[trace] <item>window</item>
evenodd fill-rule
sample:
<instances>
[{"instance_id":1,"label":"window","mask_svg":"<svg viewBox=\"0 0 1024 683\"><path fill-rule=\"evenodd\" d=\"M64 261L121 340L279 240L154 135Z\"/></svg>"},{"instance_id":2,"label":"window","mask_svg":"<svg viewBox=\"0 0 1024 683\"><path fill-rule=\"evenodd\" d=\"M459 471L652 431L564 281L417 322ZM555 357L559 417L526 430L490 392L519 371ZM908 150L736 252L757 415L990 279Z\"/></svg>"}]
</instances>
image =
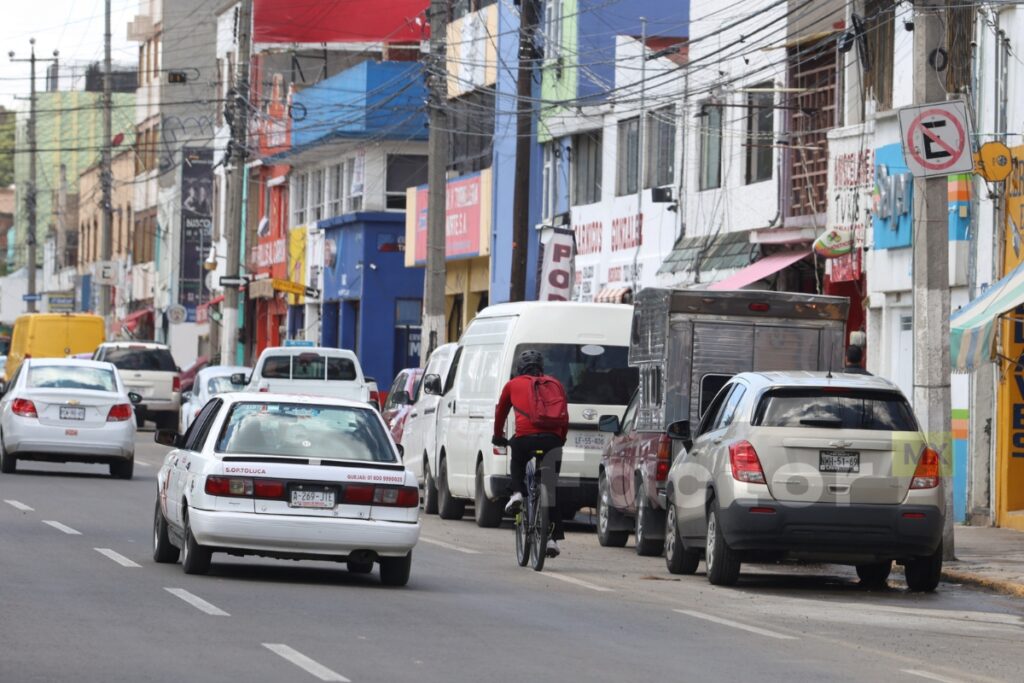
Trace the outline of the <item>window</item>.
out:
<instances>
[{"instance_id":1,"label":"window","mask_svg":"<svg viewBox=\"0 0 1024 683\"><path fill-rule=\"evenodd\" d=\"M699 404L700 416L703 417L706 413L711 403L717 395L733 375L725 374L709 374L702 376L700 383Z\"/></svg>"},{"instance_id":2,"label":"window","mask_svg":"<svg viewBox=\"0 0 1024 683\"><path fill-rule=\"evenodd\" d=\"M544 40L545 60L557 60L561 58L563 37L563 21L564 15L563 0L545 0L544 7L544 17L545 27Z\"/></svg>"},{"instance_id":3,"label":"window","mask_svg":"<svg viewBox=\"0 0 1024 683\"><path fill-rule=\"evenodd\" d=\"M108 347L103 355L102 361L111 363L119 370L173 372L177 371L177 366L169 350L158 348L129 348Z\"/></svg>"},{"instance_id":4,"label":"window","mask_svg":"<svg viewBox=\"0 0 1024 683\"><path fill-rule=\"evenodd\" d=\"M723 107L716 105L706 104L701 107L700 142L700 165L699 186L700 190L719 188L721 184L722 134L722 125Z\"/></svg>"},{"instance_id":5,"label":"window","mask_svg":"<svg viewBox=\"0 0 1024 683\"><path fill-rule=\"evenodd\" d=\"M636 193L638 189L639 143L639 117L618 122L618 148L616 194L620 196Z\"/></svg>"},{"instance_id":6,"label":"window","mask_svg":"<svg viewBox=\"0 0 1024 683\"><path fill-rule=\"evenodd\" d=\"M653 111L648 117L645 142L646 160L645 187L660 187L673 184L675 177L675 156L676 114L674 104Z\"/></svg>"},{"instance_id":7,"label":"window","mask_svg":"<svg viewBox=\"0 0 1024 683\"><path fill-rule=\"evenodd\" d=\"M517 345L513 358L517 358L525 349L538 350L544 357L545 373L556 378L563 384L569 404L626 405L639 384L639 370L627 364L628 346L604 346L593 344L580 345L570 344L531 344Z\"/></svg>"},{"instance_id":8,"label":"window","mask_svg":"<svg viewBox=\"0 0 1024 683\"><path fill-rule=\"evenodd\" d=\"M207 436L218 411L223 402L219 399L214 399L209 402L195 418L184 436L184 448L193 451L198 451L202 450Z\"/></svg>"},{"instance_id":9,"label":"window","mask_svg":"<svg viewBox=\"0 0 1024 683\"><path fill-rule=\"evenodd\" d=\"M29 370L25 388L53 389L80 389L104 392L116 392L116 384L113 371L106 369L94 367L83 367L64 365L46 365L34 364Z\"/></svg>"},{"instance_id":10,"label":"window","mask_svg":"<svg viewBox=\"0 0 1024 683\"><path fill-rule=\"evenodd\" d=\"M453 0L451 4L451 18L453 21L462 17L469 13L477 11L487 6L495 4L498 0Z\"/></svg>"},{"instance_id":11,"label":"window","mask_svg":"<svg viewBox=\"0 0 1024 683\"><path fill-rule=\"evenodd\" d=\"M321 169L313 172L310 176L311 187L310 188L310 195L309 218L311 222L320 220L324 218L325 203L324 198L325 187L324 183L325 177L325 171Z\"/></svg>"},{"instance_id":12,"label":"window","mask_svg":"<svg viewBox=\"0 0 1024 683\"><path fill-rule=\"evenodd\" d=\"M627 406L620 423L620 434L626 434L632 431L634 426L639 402L639 393L635 393Z\"/></svg>"},{"instance_id":13,"label":"window","mask_svg":"<svg viewBox=\"0 0 1024 683\"><path fill-rule=\"evenodd\" d=\"M291 185L291 194L290 201L292 209L292 225L301 225L305 224L307 216L309 174L297 174L292 178Z\"/></svg>"},{"instance_id":14,"label":"window","mask_svg":"<svg viewBox=\"0 0 1024 683\"><path fill-rule=\"evenodd\" d=\"M427 183L427 157L423 155L388 155L387 156L386 195L386 209L406 210L406 189Z\"/></svg>"},{"instance_id":15,"label":"window","mask_svg":"<svg viewBox=\"0 0 1024 683\"><path fill-rule=\"evenodd\" d=\"M331 167L328 172L327 208L328 216L332 217L342 215L344 204L344 190L343 181L344 175L342 163Z\"/></svg>"},{"instance_id":16,"label":"window","mask_svg":"<svg viewBox=\"0 0 1024 683\"><path fill-rule=\"evenodd\" d=\"M773 427L824 428L915 432L919 427L905 398L898 393L890 391L871 391L851 389L847 391L818 388L775 389L762 397L752 422L754 426Z\"/></svg>"},{"instance_id":17,"label":"window","mask_svg":"<svg viewBox=\"0 0 1024 683\"><path fill-rule=\"evenodd\" d=\"M729 394L714 426L713 430L723 429L731 425L736 415L739 405L743 398L746 392L746 387L737 383L733 387Z\"/></svg>"},{"instance_id":18,"label":"window","mask_svg":"<svg viewBox=\"0 0 1024 683\"><path fill-rule=\"evenodd\" d=\"M602 169L602 134L600 130L576 135L572 139L571 171L572 179L572 191L571 204L575 206L590 204L600 201L601 197Z\"/></svg>"},{"instance_id":19,"label":"window","mask_svg":"<svg viewBox=\"0 0 1024 683\"><path fill-rule=\"evenodd\" d=\"M774 136L774 101L773 86L771 82L765 82L752 87L758 92L748 92L747 97L747 120L745 166L745 182L749 184L771 179Z\"/></svg>"},{"instance_id":20,"label":"window","mask_svg":"<svg viewBox=\"0 0 1024 683\"><path fill-rule=\"evenodd\" d=\"M489 168L492 163L492 150L495 122L495 89L491 87L475 90L471 93L448 101L448 127L450 131L449 150L449 168L459 176Z\"/></svg>"},{"instance_id":21,"label":"window","mask_svg":"<svg viewBox=\"0 0 1024 683\"><path fill-rule=\"evenodd\" d=\"M542 220L549 220L558 212L559 198L559 177L561 173L561 162L562 151L558 141L552 141L545 144L543 150L542 204Z\"/></svg>"},{"instance_id":22,"label":"window","mask_svg":"<svg viewBox=\"0 0 1024 683\"><path fill-rule=\"evenodd\" d=\"M354 157L349 159L345 162L344 183L346 194L345 208L347 212L361 211L363 203L362 159Z\"/></svg>"}]
</instances>

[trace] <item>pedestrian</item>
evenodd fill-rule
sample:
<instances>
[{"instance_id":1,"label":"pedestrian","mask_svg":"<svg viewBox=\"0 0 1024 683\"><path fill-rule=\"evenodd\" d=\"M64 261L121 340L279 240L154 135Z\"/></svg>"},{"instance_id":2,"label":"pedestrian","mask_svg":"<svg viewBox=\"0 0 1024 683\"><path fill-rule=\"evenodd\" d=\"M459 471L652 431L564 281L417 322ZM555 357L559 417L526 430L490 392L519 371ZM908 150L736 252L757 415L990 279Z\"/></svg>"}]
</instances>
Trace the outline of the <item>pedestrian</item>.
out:
<instances>
[{"instance_id":1,"label":"pedestrian","mask_svg":"<svg viewBox=\"0 0 1024 683\"><path fill-rule=\"evenodd\" d=\"M859 345L851 344L846 348L846 363L843 372L849 374L855 374L870 375L872 374L862 367L863 355L863 350Z\"/></svg>"}]
</instances>

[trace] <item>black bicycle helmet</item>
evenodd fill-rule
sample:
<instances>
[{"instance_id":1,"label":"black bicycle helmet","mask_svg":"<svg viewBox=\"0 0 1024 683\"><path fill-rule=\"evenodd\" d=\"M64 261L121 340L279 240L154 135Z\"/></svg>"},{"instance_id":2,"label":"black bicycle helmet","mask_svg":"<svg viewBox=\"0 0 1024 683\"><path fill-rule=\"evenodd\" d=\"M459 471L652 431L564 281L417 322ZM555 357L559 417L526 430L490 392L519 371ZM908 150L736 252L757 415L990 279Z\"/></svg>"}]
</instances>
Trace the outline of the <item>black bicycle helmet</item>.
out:
<instances>
[{"instance_id":1,"label":"black bicycle helmet","mask_svg":"<svg viewBox=\"0 0 1024 683\"><path fill-rule=\"evenodd\" d=\"M542 374L544 370L544 361L543 356L539 351L533 350L525 350L520 353L517 364L517 374L521 375L528 374Z\"/></svg>"}]
</instances>

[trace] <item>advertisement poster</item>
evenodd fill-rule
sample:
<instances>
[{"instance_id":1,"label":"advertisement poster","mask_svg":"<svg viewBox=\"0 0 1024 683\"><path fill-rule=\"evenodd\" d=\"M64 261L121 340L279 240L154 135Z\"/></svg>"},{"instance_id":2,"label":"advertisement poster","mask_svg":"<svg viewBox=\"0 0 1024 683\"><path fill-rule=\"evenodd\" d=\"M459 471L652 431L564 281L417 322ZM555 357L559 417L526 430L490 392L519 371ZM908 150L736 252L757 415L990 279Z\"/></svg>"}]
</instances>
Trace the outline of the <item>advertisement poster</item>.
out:
<instances>
[{"instance_id":1,"label":"advertisement poster","mask_svg":"<svg viewBox=\"0 0 1024 683\"><path fill-rule=\"evenodd\" d=\"M206 286L203 262L211 246L212 235L213 187L213 150L206 148L184 148L181 169L181 231L178 302L187 309L187 322L195 322L197 305L209 300L210 294Z\"/></svg>"}]
</instances>

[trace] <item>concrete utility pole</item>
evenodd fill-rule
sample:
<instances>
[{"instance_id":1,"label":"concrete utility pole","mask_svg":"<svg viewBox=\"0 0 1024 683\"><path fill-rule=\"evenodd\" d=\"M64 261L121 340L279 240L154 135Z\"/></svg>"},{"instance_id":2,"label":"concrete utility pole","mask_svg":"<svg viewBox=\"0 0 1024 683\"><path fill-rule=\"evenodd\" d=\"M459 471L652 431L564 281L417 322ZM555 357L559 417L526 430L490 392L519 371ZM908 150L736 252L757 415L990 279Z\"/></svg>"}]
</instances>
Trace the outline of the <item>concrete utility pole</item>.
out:
<instances>
[{"instance_id":1,"label":"concrete utility pole","mask_svg":"<svg viewBox=\"0 0 1024 683\"><path fill-rule=\"evenodd\" d=\"M446 341L445 304L446 282L446 232L447 164L449 148L447 106L446 36L448 13L448 0L432 0L429 8L430 46L428 76L429 92L428 189L428 219L420 363L424 366L430 353Z\"/></svg>"},{"instance_id":2,"label":"concrete utility pole","mask_svg":"<svg viewBox=\"0 0 1024 683\"><path fill-rule=\"evenodd\" d=\"M529 232L530 172L531 168L532 126L534 109L532 99L533 69L538 56L535 46L535 34L538 22L536 0L522 0L520 7L519 58L517 85L517 127L516 158L514 175L513 220L513 236L510 284L510 301L523 301L526 297L526 284Z\"/></svg>"},{"instance_id":3,"label":"concrete utility pole","mask_svg":"<svg viewBox=\"0 0 1024 683\"><path fill-rule=\"evenodd\" d=\"M58 50L53 50L53 58L37 59L35 52L35 38L30 38L31 56L26 59L16 59L14 51L9 51L9 57L12 62L29 62L30 69L29 119L27 123L27 132L29 151L29 179L25 194L25 198L28 227L28 232L26 237L27 253L26 265L27 269L27 312L32 313L37 311L35 296L37 292L36 281L37 270L36 265L37 231L37 152L36 129L36 61L49 61L56 62L59 54Z\"/></svg>"},{"instance_id":4,"label":"concrete utility pole","mask_svg":"<svg viewBox=\"0 0 1024 683\"><path fill-rule=\"evenodd\" d=\"M239 18L237 72L233 89L233 100L229 105L233 107L233 116L231 124L231 139L228 145L227 156L229 163L227 167L227 217L225 231L227 244L226 273L227 277L238 277L240 268L240 256L244 194L244 184L247 180L246 168L248 133L249 70L251 54L252 0L242 0ZM221 364L235 364L241 304L238 287L224 287L225 298L222 325Z\"/></svg>"},{"instance_id":5,"label":"concrete utility pole","mask_svg":"<svg viewBox=\"0 0 1024 683\"><path fill-rule=\"evenodd\" d=\"M942 475L945 479L946 517L943 546L945 559L954 559L952 480L952 463L951 418L949 330L950 301L948 257L948 216L947 177L915 178L913 194L914 227L913 236L914 352L914 407L929 441L942 447ZM945 48L944 3L937 0L918 0L915 4L914 35L914 105L945 101L944 79L929 63L929 58L938 48Z\"/></svg>"},{"instance_id":6,"label":"concrete utility pole","mask_svg":"<svg viewBox=\"0 0 1024 683\"><path fill-rule=\"evenodd\" d=\"M111 66L111 0L105 0L104 65L102 102L103 118L103 137L101 167L101 188L102 230L100 238L101 261L108 262L112 257L112 154L111 150L112 138L112 102L111 91L112 87ZM99 314L103 316L109 328L113 309L110 293L111 289L108 284L100 284Z\"/></svg>"}]
</instances>

